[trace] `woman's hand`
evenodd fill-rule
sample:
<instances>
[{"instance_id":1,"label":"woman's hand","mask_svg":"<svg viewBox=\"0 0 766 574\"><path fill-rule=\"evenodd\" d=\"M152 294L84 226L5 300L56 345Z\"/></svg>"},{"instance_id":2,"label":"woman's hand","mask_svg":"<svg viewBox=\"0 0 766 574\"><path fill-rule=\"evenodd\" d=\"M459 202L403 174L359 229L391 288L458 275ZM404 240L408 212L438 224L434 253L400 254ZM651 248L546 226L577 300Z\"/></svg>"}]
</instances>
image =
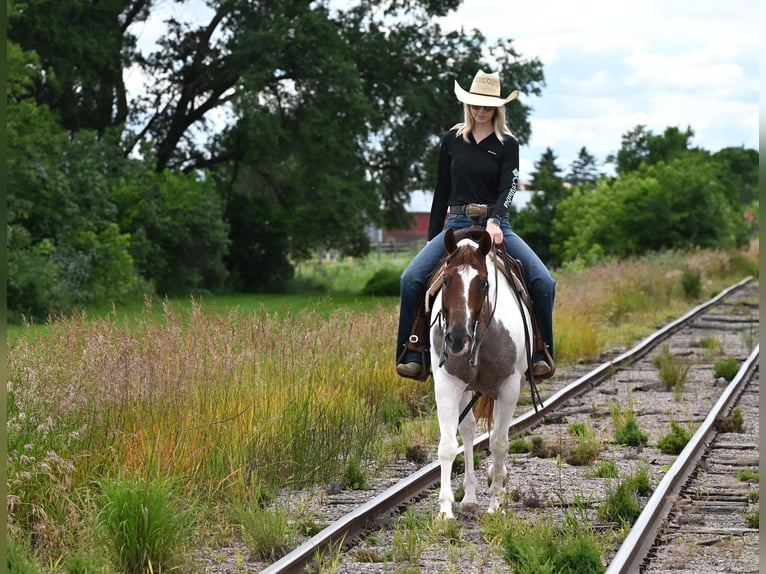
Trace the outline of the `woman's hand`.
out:
<instances>
[{"instance_id":1,"label":"woman's hand","mask_svg":"<svg viewBox=\"0 0 766 574\"><path fill-rule=\"evenodd\" d=\"M496 224L494 219L489 219L486 226L486 230L489 234L494 244L500 244L504 239L503 233L500 227Z\"/></svg>"}]
</instances>

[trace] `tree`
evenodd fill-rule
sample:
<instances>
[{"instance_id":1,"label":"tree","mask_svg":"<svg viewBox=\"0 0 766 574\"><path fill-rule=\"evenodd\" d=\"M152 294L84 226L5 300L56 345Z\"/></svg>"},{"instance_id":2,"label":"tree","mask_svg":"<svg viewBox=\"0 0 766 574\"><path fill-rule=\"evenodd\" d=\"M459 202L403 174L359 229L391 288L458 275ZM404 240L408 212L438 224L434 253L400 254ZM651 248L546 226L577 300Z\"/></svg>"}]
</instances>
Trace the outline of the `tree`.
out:
<instances>
[{"instance_id":1,"label":"tree","mask_svg":"<svg viewBox=\"0 0 766 574\"><path fill-rule=\"evenodd\" d=\"M102 134L105 129L123 124L128 116L129 106L122 72L133 61L136 38L129 31L130 25L147 19L152 0L107 0L94 3L71 0L26 0L12 5L9 15L8 37L26 51L34 51L38 56L43 72L36 77L34 96L38 104L47 106L58 114L62 126L67 130L90 129Z\"/></svg>"},{"instance_id":2,"label":"tree","mask_svg":"<svg viewBox=\"0 0 766 574\"><path fill-rule=\"evenodd\" d=\"M109 0L97 10L86 10L73 0L64 0L43 16L43 0L32 0L13 15L13 37L24 38L24 46L45 55L36 82L35 98L60 116L68 132L91 128L101 137L125 120L129 128L118 138L124 158L143 153L156 172L208 173L200 181L215 180L232 239L246 243L232 248L227 262L240 278L252 259L244 254L268 251L277 265L260 265L255 270L264 280L251 277L248 285L265 284L272 270L281 277L286 261L306 256L313 249L332 247L363 254L368 248L363 225L372 221L394 226L406 223L405 205L411 190L432 185L438 136L456 122L461 109L452 92L453 79L469 80L479 66L501 72L505 85L538 96L545 81L539 60L524 60L506 39L488 47L479 31L444 33L432 20L458 7L460 0L360 0L341 10L331 10L326 2L288 1L209 0L210 18L201 22L166 21L167 30L152 53L137 54L131 24L147 19L156 4L150 0ZM529 105L517 100L509 109L510 120L522 144L530 137ZM151 79L143 95L126 102L122 73L127 66ZM75 53L68 61L67 38L76 32ZM230 117L225 126L211 118L216 114ZM258 207L244 209L246 201L262 202ZM265 232L277 234L275 239L262 237ZM268 231L261 218L269 217Z\"/></svg>"},{"instance_id":3,"label":"tree","mask_svg":"<svg viewBox=\"0 0 766 574\"><path fill-rule=\"evenodd\" d=\"M620 175L624 175L639 168L642 163L655 164L661 161L668 163L680 155L690 151L689 140L695 135L689 126L683 133L676 127L667 127L661 136L655 135L643 125L638 125L637 127L623 135L621 147L616 156L610 156L606 161L616 163L616 172Z\"/></svg>"},{"instance_id":4,"label":"tree","mask_svg":"<svg viewBox=\"0 0 766 574\"><path fill-rule=\"evenodd\" d=\"M579 152L577 157L571 165L570 170L564 180L572 186L579 186L586 185L590 187L595 187L597 181L599 176L598 165L596 159L587 151L586 147L582 147Z\"/></svg>"},{"instance_id":5,"label":"tree","mask_svg":"<svg viewBox=\"0 0 766 574\"><path fill-rule=\"evenodd\" d=\"M557 158L551 148L546 148L539 161L534 164L535 170L532 174L532 186L534 193L528 205L514 216L511 223L515 231L525 239L543 261L550 265L555 265L559 262L551 248L551 228L558 203L569 193L564 181L559 175L561 169L556 162Z\"/></svg>"},{"instance_id":6,"label":"tree","mask_svg":"<svg viewBox=\"0 0 766 574\"><path fill-rule=\"evenodd\" d=\"M737 244L737 217L727 196L727 191L715 174L715 165L700 154L687 154L668 163L642 164L638 169L612 181L601 179L595 190L589 193L580 188L559 203L553 225L553 250L563 261L580 259L589 262L605 256L627 257L665 249L686 249L694 247L732 248Z\"/></svg>"}]
</instances>

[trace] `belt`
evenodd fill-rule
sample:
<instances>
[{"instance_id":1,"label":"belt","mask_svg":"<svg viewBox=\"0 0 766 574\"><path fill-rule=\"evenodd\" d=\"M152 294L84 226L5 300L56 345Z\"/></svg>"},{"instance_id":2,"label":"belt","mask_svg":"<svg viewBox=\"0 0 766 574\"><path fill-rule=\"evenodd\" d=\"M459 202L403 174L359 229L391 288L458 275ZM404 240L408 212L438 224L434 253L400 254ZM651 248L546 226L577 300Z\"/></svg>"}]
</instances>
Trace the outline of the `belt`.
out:
<instances>
[{"instance_id":1,"label":"belt","mask_svg":"<svg viewBox=\"0 0 766 574\"><path fill-rule=\"evenodd\" d=\"M466 215L470 217L476 217L483 218L490 217L494 211L495 205L471 203L464 205L453 205L449 206L449 213L452 214Z\"/></svg>"}]
</instances>

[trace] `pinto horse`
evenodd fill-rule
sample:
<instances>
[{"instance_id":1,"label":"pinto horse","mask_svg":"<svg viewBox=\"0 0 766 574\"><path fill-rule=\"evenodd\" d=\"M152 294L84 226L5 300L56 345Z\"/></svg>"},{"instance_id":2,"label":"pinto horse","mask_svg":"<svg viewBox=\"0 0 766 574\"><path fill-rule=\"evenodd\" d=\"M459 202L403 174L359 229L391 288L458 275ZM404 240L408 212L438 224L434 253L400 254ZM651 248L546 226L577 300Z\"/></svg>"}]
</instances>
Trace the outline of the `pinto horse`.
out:
<instances>
[{"instance_id":1,"label":"pinto horse","mask_svg":"<svg viewBox=\"0 0 766 574\"><path fill-rule=\"evenodd\" d=\"M519 396L522 378L528 369L529 351L532 345L530 323L529 311L516 295L508 280L496 267L503 264L497 259L489 234L482 230L478 242L468 237L458 241L452 229L448 229L444 242L448 257L442 268L443 283L433 302L430 337L434 363L433 374L440 432L438 455L441 469L440 514L448 518L454 518L452 507L454 500L451 484L451 468L458 450L457 427L463 440L465 463L464 492L461 508L474 512L478 509L473 454L476 417L469 407L473 393L481 393L481 401L490 400L484 416L491 421L489 443L491 457L487 476L490 493L488 512L496 511L502 501L507 482L505 459L509 442L508 432ZM467 407L469 409L461 423L458 417Z\"/></svg>"}]
</instances>

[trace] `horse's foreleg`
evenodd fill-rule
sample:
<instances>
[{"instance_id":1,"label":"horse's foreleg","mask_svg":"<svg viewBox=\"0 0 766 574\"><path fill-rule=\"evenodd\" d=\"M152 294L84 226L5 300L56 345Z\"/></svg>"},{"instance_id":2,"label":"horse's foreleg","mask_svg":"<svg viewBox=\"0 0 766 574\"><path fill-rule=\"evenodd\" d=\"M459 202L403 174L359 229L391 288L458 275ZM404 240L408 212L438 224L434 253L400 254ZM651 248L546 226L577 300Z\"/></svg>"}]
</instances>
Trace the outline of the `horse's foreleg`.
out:
<instances>
[{"instance_id":1,"label":"horse's foreleg","mask_svg":"<svg viewBox=\"0 0 766 574\"><path fill-rule=\"evenodd\" d=\"M513 385L496 400L493 419L493 429L490 435L489 445L490 449L490 461L488 471L488 483L490 491L490 500L488 508L489 513L495 512L503 501L508 478L508 474L505 461L509 443L508 430L512 421L515 408L519 395L518 384Z\"/></svg>"},{"instance_id":2,"label":"horse's foreleg","mask_svg":"<svg viewBox=\"0 0 766 574\"><path fill-rule=\"evenodd\" d=\"M473 412L469 411L459 427L460 434L464 445L464 465L465 469L464 478L464 494L460 507L470 512L477 512L477 482L474 464L474 445L476 422ZM463 401L460 408L461 412L469 402L470 396Z\"/></svg>"},{"instance_id":3,"label":"horse's foreleg","mask_svg":"<svg viewBox=\"0 0 766 574\"><path fill-rule=\"evenodd\" d=\"M452 507L454 496L451 485L451 477L452 465L458 450L457 431L457 424L459 415L460 393L448 384L437 380L435 384L438 417L441 434L438 449L438 456L441 473L441 480L439 496L440 514L446 518L454 518Z\"/></svg>"}]
</instances>

